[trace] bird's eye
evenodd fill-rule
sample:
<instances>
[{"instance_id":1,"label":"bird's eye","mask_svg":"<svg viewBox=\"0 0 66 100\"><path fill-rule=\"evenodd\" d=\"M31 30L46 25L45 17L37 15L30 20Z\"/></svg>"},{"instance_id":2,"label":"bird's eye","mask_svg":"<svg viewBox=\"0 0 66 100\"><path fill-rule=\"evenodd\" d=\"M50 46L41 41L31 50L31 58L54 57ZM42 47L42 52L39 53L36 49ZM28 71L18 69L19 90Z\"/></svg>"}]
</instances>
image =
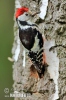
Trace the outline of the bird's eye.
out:
<instances>
[{"instance_id":1,"label":"bird's eye","mask_svg":"<svg viewBox=\"0 0 66 100\"><path fill-rule=\"evenodd\" d=\"M27 16L28 16L28 14L24 14Z\"/></svg>"}]
</instances>

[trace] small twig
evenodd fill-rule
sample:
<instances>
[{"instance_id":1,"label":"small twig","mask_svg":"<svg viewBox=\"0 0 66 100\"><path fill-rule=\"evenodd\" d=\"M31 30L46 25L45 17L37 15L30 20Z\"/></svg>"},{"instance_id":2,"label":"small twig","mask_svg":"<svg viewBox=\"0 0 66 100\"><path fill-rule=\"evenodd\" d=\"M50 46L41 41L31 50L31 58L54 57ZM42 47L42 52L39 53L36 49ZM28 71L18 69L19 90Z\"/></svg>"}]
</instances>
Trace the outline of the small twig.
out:
<instances>
[{"instance_id":1,"label":"small twig","mask_svg":"<svg viewBox=\"0 0 66 100\"><path fill-rule=\"evenodd\" d=\"M60 46L61 47L66 48L66 45L57 45L53 46L48 50L51 51L56 48Z\"/></svg>"},{"instance_id":2,"label":"small twig","mask_svg":"<svg viewBox=\"0 0 66 100\"><path fill-rule=\"evenodd\" d=\"M8 57L8 59L10 62L14 62L14 59L10 57Z\"/></svg>"}]
</instances>

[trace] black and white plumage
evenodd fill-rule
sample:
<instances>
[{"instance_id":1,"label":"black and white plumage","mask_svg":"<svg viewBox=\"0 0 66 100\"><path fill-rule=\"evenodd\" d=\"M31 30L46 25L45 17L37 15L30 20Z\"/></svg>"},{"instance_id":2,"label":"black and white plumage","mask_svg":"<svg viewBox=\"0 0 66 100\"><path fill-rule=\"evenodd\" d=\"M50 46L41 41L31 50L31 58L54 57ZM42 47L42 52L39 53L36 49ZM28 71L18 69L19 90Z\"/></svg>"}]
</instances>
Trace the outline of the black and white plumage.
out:
<instances>
[{"instance_id":1,"label":"black and white plumage","mask_svg":"<svg viewBox=\"0 0 66 100\"><path fill-rule=\"evenodd\" d=\"M37 71L40 78L43 77L45 69L45 65L43 61L44 58L43 53L44 53L43 46L44 43L42 35L37 29L37 25L31 22L30 20L32 17L33 16L29 13L29 9L25 7L21 7L23 8L18 8L16 12L16 19L19 29L19 34L20 40L22 44L28 51L28 55L34 66Z\"/></svg>"}]
</instances>

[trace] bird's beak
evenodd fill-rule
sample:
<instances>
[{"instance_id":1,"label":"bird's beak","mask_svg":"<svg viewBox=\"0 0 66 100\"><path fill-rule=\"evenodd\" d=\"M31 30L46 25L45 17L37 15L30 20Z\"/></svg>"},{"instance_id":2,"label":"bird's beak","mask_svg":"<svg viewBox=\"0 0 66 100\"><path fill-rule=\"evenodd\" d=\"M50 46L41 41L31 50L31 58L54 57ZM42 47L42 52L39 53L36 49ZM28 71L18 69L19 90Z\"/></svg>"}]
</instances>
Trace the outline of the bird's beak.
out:
<instances>
[{"instance_id":1,"label":"bird's beak","mask_svg":"<svg viewBox=\"0 0 66 100\"><path fill-rule=\"evenodd\" d=\"M32 13L29 9L28 13L31 15L32 15Z\"/></svg>"},{"instance_id":2,"label":"bird's beak","mask_svg":"<svg viewBox=\"0 0 66 100\"><path fill-rule=\"evenodd\" d=\"M38 14L40 13L40 11L33 13L29 10L28 12L29 12L32 17L33 17Z\"/></svg>"}]
</instances>

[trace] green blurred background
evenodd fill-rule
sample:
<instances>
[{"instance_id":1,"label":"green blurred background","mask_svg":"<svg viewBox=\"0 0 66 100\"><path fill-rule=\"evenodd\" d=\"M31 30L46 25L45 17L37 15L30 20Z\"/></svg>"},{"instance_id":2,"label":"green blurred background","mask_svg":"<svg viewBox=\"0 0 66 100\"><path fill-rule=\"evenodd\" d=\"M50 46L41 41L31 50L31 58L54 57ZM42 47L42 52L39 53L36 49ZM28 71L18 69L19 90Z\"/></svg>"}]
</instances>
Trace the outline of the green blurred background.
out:
<instances>
[{"instance_id":1,"label":"green blurred background","mask_svg":"<svg viewBox=\"0 0 66 100\"><path fill-rule=\"evenodd\" d=\"M14 21L13 23L14 8L14 0L0 0L0 100L15 100L13 98L9 97L5 97L6 93L5 95L4 89L6 88L10 89L8 90L11 91L13 82L12 75L12 63L8 61L7 57L8 58L9 55L11 57L12 56L11 52L13 41L14 36L13 35L13 29Z\"/></svg>"}]
</instances>

